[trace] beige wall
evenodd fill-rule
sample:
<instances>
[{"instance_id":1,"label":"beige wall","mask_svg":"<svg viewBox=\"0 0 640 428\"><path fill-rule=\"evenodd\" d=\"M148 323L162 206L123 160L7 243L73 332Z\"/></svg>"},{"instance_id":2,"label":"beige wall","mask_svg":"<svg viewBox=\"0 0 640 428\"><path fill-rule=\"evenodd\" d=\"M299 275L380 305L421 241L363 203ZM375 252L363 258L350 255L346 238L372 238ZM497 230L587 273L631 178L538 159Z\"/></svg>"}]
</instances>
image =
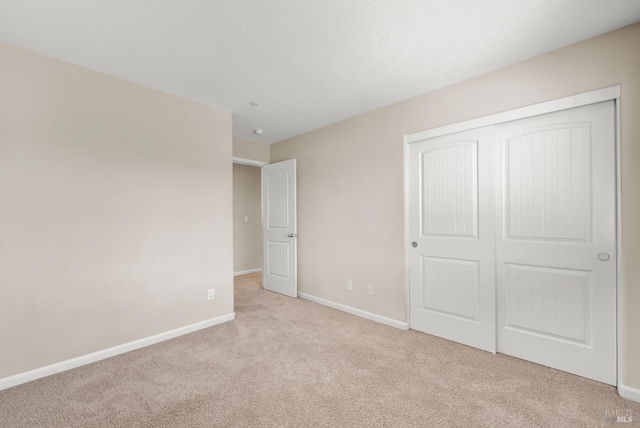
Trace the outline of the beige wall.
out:
<instances>
[{"instance_id":1,"label":"beige wall","mask_svg":"<svg viewBox=\"0 0 640 428\"><path fill-rule=\"evenodd\" d=\"M29 370L233 312L232 243L232 142L230 113L182 99L0 43L0 253L0 378ZM207 301L207 288L216 288L215 300Z\"/></svg>"},{"instance_id":2,"label":"beige wall","mask_svg":"<svg viewBox=\"0 0 640 428\"><path fill-rule=\"evenodd\" d=\"M250 140L233 136L233 156L240 158L269 163L270 159L270 145L267 143Z\"/></svg>"},{"instance_id":3,"label":"beige wall","mask_svg":"<svg viewBox=\"0 0 640 428\"><path fill-rule=\"evenodd\" d=\"M261 218L261 168L252 166L233 164L233 206L234 272L238 272L262 267L262 241ZM243 221L245 216L249 217L247 222Z\"/></svg>"},{"instance_id":4,"label":"beige wall","mask_svg":"<svg viewBox=\"0 0 640 428\"><path fill-rule=\"evenodd\" d=\"M622 314L624 385L640 389L640 243L640 137L640 24L636 24L464 82L346 120L272 145L271 161L297 158L298 164L299 291L402 321L406 321L403 233L403 135L621 83L622 207ZM372 297L365 293L368 282L375 285L375 293ZM346 279L354 280L354 291L346 291Z\"/></svg>"}]
</instances>

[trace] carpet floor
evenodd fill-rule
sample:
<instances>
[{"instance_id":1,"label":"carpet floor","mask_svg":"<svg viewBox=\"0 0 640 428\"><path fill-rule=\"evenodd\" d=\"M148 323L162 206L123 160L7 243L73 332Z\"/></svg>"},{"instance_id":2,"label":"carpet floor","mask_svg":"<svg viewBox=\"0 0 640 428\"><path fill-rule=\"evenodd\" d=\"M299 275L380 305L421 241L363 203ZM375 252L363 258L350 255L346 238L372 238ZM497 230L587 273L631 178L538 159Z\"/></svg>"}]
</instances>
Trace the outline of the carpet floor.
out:
<instances>
[{"instance_id":1,"label":"carpet floor","mask_svg":"<svg viewBox=\"0 0 640 428\"><path fill-rule=\"evenodd\" d=\"M260 285L260 273L236 277L235 295L236 320L0 392L0 427L550 427L635 426L640 418L640 405L621 398L613 387L500 354L495 355L414 331L401 331L300 299L293 299L263 290ZM620 424L610 417L614 411L632 413L633 423Z\"/></svg>"}]
</instances>

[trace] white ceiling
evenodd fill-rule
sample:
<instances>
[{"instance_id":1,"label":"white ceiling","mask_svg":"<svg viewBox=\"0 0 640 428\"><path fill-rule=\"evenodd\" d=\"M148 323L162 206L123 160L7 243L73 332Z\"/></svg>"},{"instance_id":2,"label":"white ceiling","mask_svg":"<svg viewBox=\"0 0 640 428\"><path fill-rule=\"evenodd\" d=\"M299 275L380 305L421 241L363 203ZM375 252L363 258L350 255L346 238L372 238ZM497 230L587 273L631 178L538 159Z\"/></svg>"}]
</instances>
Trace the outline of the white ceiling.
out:
<instances>
[{"instance_id":1,"label":"white ceiling","mask_svg":"<svg viewBox=\"0 0 640 428\"><path fill-rule=\"evenodd\" d=\"M153 88L232 111L234 135L260 141L275 142L386 105L405 99L640 21L640 0L436 0L302 0L116 1L112 0L72 1L55 0L33 1L1 0L0 5L0 40ZM263 136L252 134L253 128L264 128ZM249 105L250 100L259 104L256 108Z\"/></svg>"}]
</instances>

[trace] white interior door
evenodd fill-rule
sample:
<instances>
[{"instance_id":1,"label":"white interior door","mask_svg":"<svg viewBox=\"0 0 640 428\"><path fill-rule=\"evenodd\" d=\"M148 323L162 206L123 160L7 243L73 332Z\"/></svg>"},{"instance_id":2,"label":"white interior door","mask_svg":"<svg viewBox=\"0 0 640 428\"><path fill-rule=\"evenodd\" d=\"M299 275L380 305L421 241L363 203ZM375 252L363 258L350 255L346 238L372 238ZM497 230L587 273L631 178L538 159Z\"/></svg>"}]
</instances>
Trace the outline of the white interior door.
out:
<instances>
[{"instance_id":1,"label":"white interior door","mask_svg":"<svg viewBox=\"0 0 640 428\"><path fill-rule=\"evenodd\" d=\"M292 297L297 297L297 230L296 207L296 160L294 159L262 166L262 198L263 226L263 288Z\"/></svg>"},{"instance_id":2,"label":"white interior door","mask_svg":"<svg viewBox=\"0 0 640 428\"><path fill-rule=\"evenodd\" d=\"M614 105L611 101L520 120L496 126L498 160L503 166L498 178L497 238L498 332L498 351L612 385L616 385L616 285Z\"/></svg>"},{"instance_id":3,"label":"white interior door","mask_svg":"<svg viewBox=\"0 0 640 428\"><path fill-rule=\"evenodd\" d=\"M412 242L410 252L410 328L418 330L495 353L495 222L494 147L493 126L417 142L409 145L409 237Z\"/></svg>"}]
</instances>

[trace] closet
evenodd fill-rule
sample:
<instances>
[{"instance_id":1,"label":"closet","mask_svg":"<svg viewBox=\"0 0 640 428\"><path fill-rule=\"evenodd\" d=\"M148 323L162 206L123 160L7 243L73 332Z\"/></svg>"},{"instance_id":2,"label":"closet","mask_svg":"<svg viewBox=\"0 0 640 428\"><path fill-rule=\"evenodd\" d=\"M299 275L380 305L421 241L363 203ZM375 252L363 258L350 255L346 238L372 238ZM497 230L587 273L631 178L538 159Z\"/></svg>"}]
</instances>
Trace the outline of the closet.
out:
<instances>
[{"instance_id":1,"label":"closet","mask_svg":"<svg viewBox=\"0 0 640 428\"><path fill-rule=\"evenodd\" d=\"M407 156L409 295L409 320L411 328L492 352L499 352L614 385L616 381L617 336L616 235L616 103L612 100L544 113L423 139L416 135L409 143Z\"/></svg>"}]
</instances>

